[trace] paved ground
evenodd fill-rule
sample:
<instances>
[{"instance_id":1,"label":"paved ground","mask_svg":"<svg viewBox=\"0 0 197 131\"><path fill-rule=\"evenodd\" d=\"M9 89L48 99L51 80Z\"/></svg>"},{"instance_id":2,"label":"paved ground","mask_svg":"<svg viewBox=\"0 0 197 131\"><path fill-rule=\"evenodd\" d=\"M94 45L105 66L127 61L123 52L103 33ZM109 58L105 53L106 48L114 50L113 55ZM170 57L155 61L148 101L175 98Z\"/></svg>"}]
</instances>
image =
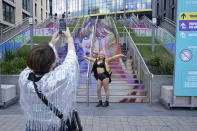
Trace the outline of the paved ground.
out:
<instances>
[{"instance_id":1,"label":"paved ground","mask_svg":"<svg viewBox=\"0 0 197 131\"><path fill-rule=\"evenodd\" d=\"M147 104L126 104L114 103L110 105L110 107L105 108L99 107L101 108L96 108L94 103L89 105L89 107L85 104L77 104L77 110L79 111L84 129L84 131L197 131L197 110L182 109L178 108L179 109L168 110L159 104L155 104L151 105ZM6 109L0 109L0 131L25 131L25 119L22 111L19 104L15 104Z\"/></svg>"}]
</instances>

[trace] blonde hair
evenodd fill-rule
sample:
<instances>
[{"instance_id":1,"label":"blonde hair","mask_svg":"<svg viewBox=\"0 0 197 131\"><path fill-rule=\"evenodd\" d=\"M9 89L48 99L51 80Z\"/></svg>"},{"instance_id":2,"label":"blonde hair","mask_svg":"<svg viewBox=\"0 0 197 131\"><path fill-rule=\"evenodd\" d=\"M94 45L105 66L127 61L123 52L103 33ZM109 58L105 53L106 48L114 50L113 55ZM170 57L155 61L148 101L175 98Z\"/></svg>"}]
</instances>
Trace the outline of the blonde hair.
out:
<instances>
[{"instance_id":1,"label":"blonde hair","mask_svg":"<svg viewBox=\"0 0 197 131\"><path fill-rule=\"evenodd\" d=\"M102 50L98 52L100 53L98 54L101 54L105 56L105 52Z\"/></svg>"}]
</instances>

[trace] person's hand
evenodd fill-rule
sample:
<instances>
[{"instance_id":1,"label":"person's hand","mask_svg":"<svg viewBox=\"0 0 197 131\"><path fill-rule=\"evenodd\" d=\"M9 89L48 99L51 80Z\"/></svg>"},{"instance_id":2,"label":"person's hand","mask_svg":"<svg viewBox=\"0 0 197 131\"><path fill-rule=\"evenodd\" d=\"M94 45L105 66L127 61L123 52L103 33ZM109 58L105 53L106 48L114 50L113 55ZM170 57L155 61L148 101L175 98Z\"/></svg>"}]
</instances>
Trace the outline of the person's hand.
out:
<instances>
[{"instance_id":1,"label":"person's hand","mask_svg":"<svg viewBox=\"0 0 197 131\"><path fill-rule=\"evenodd\" d=\"M58 31L56 31L53 35L50 43L54 45L56 44L59 39L58 33L60 32Z\"/></svg>"},{"instance_id":2,"label":"person's hand","mask_svg":"<svg viewBox=\"0 0 197 131\"><path fill-rule=\"evenodd\" d=\"M122 57L127 57L125 55L121 54Z\"/></svg>"},{"instance_id":3,"label":"person's hand","mask_svg":"<svg viewBox=\"0 0 197 131\"><path fill-rule=\"evenodd\" d=\"M67 30L66 31L62 31L63 34L67 39L72 37L70 31L68 27L67 26Z\"/></svg>"}]
</instances>

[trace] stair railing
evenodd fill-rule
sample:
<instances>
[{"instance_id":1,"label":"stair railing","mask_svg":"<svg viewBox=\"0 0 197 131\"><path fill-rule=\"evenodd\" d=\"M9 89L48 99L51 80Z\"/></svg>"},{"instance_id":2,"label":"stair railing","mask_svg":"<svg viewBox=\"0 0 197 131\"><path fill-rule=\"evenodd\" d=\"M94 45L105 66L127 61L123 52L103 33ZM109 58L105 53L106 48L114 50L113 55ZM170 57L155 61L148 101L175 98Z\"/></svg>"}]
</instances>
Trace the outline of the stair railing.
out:
<instances>
[{"instance_id":1,"label":"stair railing","mask_svg":"<svg viewBox=\"0 0 197 131\"><path fill-rule=\"evenodd\" d=\"M86 79L87 94L87 104L89 107L89 87L91 83L91 76L92 62L89 61L88 64L87 81ZM89 57L92 57L93 56L94 44L96 40L96 32L98 19L98 15L94 26L93 27L93 33L91 35L91 40L90 53Z\"/></svg>"},{"instance_id":2,"label":"stair railing","mask_svg":"<svg viewBox=\"0 0 197 131\"><path fill-rule=\"evenodd\" d=\"M148 94L147 95L149 98L149 102L152 103L152 81L153 75L148 68L144 60L139 51L130 34L126 27L124 25L124 29L126 33L126 43L128 47L129 53L129 59L130 57L133 61L134 69L137 71L139 83L144 85L145 89L146 89Z\"/></svg>"},{"instance_id":3,"label":"stair railing","mask_svg":"<svg viewBox=\"0 0 197 131\"><path fill-rule=\"evenodd\" d=\"M176 28L176 23L170 19L166 17L165 16L163 20L169 23Z\"/></svg>"},{"instance_id":4,"label":"stair railing","mask_svg":"<svg viewBox=\"0 0 197 131\"><path fill-rule=\"evenodd\" d=\"M79 22L80 24L80 18L77 22L76 26L75 26L73 31L72 34L73 39L75 39L75 37L80 25Z\"/></svg>"},{"instance_id":5,"label":"stair railing","mask_svg":"<svg viewBox=\"0 0 197 131\"><path fill-rule=\"evenodd\" d=\"M15 36L23 31L29 27L29 23L27 17L23 22L18 24L14 27L8 27L4 29L3 30L1 35L2 39L1 39L0 43L4 43L9 40L13 38Z\"/></svg>"},{"instance_id":6,"label":"stair railing","mask_svg":"<svg viewBox=\"0 0 197 131\"><path fill-rule=\"evenodd\" d=\"M142 18L142 20L146 25L148 28L152 28L152 24L153 25L151 20L146 16L144 15Z\"/></svg>"},{"instance_id":7,"label":"stair railing","mask_svg":"<svg viewBox=\"0 0 197 131\"><path fill-rule=\"evenodd\" d=\"M169 32L174 36L176 36L176 23L173 21L165 17L164 20L163 18L160 25L166 29L169 31L167 32Z\"/></svg>"},{"instance_id":8,"label":"stair railing","mask_svg":"<svg viewBox=\"0 0 197 131\"><path fill-rule=\"evenodd\" d=\"M120 36L116 25L113 18L111 18L112 23L115 34L117 42L119 43L119 40Z\"/></svg>"}]
</instances>

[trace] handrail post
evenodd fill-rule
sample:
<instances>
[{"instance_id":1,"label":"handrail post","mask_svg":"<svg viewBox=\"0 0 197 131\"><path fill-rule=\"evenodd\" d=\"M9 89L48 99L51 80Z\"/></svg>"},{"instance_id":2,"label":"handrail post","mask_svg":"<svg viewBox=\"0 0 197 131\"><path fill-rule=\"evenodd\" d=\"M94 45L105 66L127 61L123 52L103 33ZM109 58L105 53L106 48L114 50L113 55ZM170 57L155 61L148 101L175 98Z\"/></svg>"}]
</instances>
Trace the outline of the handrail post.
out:
<instances>
[{"instance_id":1,"label":"handrail post","mask_svg":"<svg viewBox=\"0 0 197 131\"><path fill-rule=\"evenodd\" d=\"M91 80L91 63L89 60L88 66L87 81L86 85L87 83L87 106L89 106L89 87ZM98 15L94 26L93 29L94 32L92 33L91 42L90 53L90 57L94 56L93 55L93 49L94 45L93 44L95 41L96 27L97 29Z\"/></svg>"},{"instance_id":2,"label":"handrail post","mask_svg":"<svg viewBox=\"0 0 197 131\"><path fill-rule=\"evenodd\" d=\"M2 38L3 32L3 28L4 27L0 26L0 35L1 35L0 39L0 43L3 42L3 36Z\"/></svg>"},{"instance_id":3,"label":"handrail post","mask_svg":"<svg viewBox=\"0 0 197 131\"><path fill-rule=\"evenodd\" d=\"M150 82L150 86L149 84L150 88L149 86L149 93L150 91L149 96L150 100L150 104L152 104L152 84L153 74L151 72L149 76Z\"/></svg>"}]
</instances>

